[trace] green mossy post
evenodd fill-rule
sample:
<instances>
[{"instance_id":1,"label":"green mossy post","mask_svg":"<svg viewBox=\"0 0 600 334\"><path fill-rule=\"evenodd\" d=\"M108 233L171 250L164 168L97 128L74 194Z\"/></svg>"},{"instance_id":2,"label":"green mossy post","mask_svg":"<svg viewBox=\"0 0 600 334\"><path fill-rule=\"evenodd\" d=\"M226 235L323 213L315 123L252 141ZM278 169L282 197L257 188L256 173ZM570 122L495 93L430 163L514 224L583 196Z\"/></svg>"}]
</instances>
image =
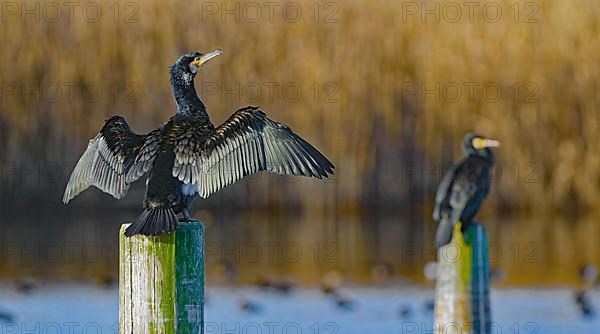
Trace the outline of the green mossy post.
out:
<instances>
[{"instance_id":1,"label":"green mossy post","mask_svg":"<svg viewBox=\"0 0 600 334\"><path fill-rule=\"evenodd\" d=\"M435 297L435 314L434 327L435 333L489 334L491 330L491 318L489 294L489 263L487 233L482 225L473 223L462 234L460 224L456 224L451 243L442 247L438 251L438 270Z\"/></svg>"},{"instance_id":2,"label":"green mossy post","mask_svg":"<svg viewBox=\"0 0 600 334\"><path fill-rule=\"evenodd\" d=\"M155 333L159 334L192 333L203 333L204 321L204 226L199 220L179 224L177 231L153 237L139 235L129 238L124 237L124 232L129 224L122 225L119 236L120 252L119 295L119 334Z\"/></svg>"}]
</instances>

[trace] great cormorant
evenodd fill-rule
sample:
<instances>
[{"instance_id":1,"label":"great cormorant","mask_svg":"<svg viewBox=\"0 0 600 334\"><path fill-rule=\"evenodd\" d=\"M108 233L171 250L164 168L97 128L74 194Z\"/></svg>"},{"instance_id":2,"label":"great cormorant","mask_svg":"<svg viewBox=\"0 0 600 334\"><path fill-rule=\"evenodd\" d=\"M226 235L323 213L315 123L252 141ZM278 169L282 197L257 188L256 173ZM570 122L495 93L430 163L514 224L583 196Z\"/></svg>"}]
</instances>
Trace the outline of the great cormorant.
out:
<instances>
[{"instance_id":1,"label":"great cormorant","mask_svg":"<svg viewBox=\"0 0 600 334\"><path fill-rule=\"evenodd\" d=\"M269 119L258 107L246 107L238 110L216 129L210 120L203 102L198 98L194 85L194 78L203 64L221 54L221 49L207 54L192 52L181 56L170 69L170 81L177 107L176 113L162 126L144 135L135 134L122 116L114 116L108 119L98 134L91 140L72 173L62 200L66 203L90 186L94 186L118 199L125 196L131 183L135 181L148 172L147 187L142 214L125 231L125 236L132 236L136 234L155 235L176 230L177 214L182 213L185 220L190 219L188 210L195 196L206 197L228 185L248 175L261 171L268 171L280 174L307 176L321 178L333 173L334 165L310 144L292 131L287 125Z\"/></svg>"},{"instance_id":2,"label":"great cormorant","mask_svg":"<svg viewBox=\"0 0 600 334\"><path fill-rule=\"evenodd\" d=\"M498 141L485 138L479 135L469 133L464 138L462 146L465 157L457 164L452 166L440 183L437 190L433 215L434 220L438 222L438 226L436 234L436 247L440 247L450 242L454 225L458 221L462 222L461 228L464 231L477 213L483 201L488 195L491 183L491 175L494 162L494 154L490 148L501 146Z\"/></svg>"}]
</instances>

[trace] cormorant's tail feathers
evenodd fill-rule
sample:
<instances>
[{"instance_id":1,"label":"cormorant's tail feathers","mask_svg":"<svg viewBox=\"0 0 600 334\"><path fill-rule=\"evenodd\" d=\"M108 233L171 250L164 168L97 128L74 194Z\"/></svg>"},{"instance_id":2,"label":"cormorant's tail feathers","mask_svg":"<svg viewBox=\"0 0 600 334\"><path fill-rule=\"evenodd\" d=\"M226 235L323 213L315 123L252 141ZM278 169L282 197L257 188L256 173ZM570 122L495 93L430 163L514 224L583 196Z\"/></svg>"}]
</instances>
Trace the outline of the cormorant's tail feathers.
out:
<instances>
[{"instance_id":1,"label":"cormorant's tail feathers","mask_svg":"<svg viewBox=\"0 0 600 334\"><path fill-rule=\"evenodd\" d=\"M439 221L436 233L435 244L436 248L439 249L443 246L451 242L453 232L454 224L449 216L445 216Z\"/></svg>"},{"instance_id":2,"label":"cormorant's tail feathers","mask_svg":"<svg viewBox=\"0 0 600 334\"><path fill-rule=\"evenodd\" d=\"M156 236L165 233L175 231L177 227L178 221L177 217L171 207L156 207L149 209L145 209L138 219L127 228L124 233L127 238L138 234L149 236Z\"/></svg>"}]
</instances>

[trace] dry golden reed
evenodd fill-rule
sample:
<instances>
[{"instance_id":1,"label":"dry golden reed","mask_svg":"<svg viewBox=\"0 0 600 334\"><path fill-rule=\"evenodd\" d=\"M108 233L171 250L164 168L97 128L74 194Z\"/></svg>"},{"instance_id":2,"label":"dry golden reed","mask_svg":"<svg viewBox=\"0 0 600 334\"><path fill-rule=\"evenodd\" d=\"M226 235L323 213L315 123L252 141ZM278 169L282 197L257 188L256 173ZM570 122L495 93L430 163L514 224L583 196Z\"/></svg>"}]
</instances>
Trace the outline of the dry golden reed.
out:
<instances>
[{"instance_id":1,"label":"dry golden reed","mask_svg":"<svg viewBox=\"0 0 600 334\"><path fill-rule=\"evenodd\" d=\"M394 205L414 201L430 202L439 176L421 176L429 171L441 174L440 163L448 163L459 156L459 142L466 131L475 131L500 139L503 145L497 154L502 173L495 185L493 201L497 208L513 207L537 209L596 206L600 199L599 62L600 46L600 4L595 1L488 1L503 10L496 23L476 9L471 21L463 2L376 1L292 2L303 10L297 22L282 13L283 1L271 17L263 2L150 0L134 2L134 10L122 3L117 18L111 2L98 2L103 14L95 23L81 15L82 2L70 21L63 6L63 17L54 23L42 14L40 19L5 12L2 17L0 67L3 88L0 109L0 157L5 161L74 161L82 151L86 141L98 131L104 119L113 114L123 114L136 131L143 132L159 125L175 111L168 82L168 68L183 51L224 49L224 55L206 65L195 82L203 95L214 122L218 124L237 108L248 104L259 105L273 118L287 123L330 157L338 167L336 178L326 191L306 180L286 185L277 196L255 195L266 200L279 196L302 203L329 203L353 210L361 204ZM435 9L436 2L440 6L441 16L413 14L414 5ZM452 9L462 8L462 17L456 23ZM59 98L51 99L56 84L62 89ZM223 15L224 10L240 7L236 15ZM47 2L26 2L30 9L37 3L43 8ZM257 182L246 189L271 186ZM496 99L493 91L500 86L502 95ZM258 20L251 4L261 8ZM68 87L74 87L73 98L67 98ZM94 98L95 87L102 90L100 98ZM273 97L268 95L270 85L275 85ZM250 192L240 190L242 199ZM302 96L294 94L299 86ZM468 87L475 87L470 97Z\"/></svg>"}]
</instances>

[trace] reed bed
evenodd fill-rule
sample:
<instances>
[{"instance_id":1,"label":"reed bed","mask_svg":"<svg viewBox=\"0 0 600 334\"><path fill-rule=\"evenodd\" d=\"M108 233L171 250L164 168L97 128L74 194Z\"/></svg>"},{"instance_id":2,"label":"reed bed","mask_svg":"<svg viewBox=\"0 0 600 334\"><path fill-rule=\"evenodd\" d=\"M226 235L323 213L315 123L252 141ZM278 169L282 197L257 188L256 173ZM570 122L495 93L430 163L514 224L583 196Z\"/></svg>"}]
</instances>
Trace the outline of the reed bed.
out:
<instances>
[{"instance_id":1,"label":"reed bed","mask_svg":"<svg viewBox=\"0 0 600 334\"><path fill-rule=\"evenodd\" d=\"M123 114L138 133L157 127L175 111L168 82L168 68L183 51L223 49L225 54L205 66L196 82L216 125L237 108L250 104L260 106L273 118L287 123L330 157L337 167L336 177L323 188L311 181L276 178L268 182L245 182L234 192L216 195L216 202L225 199L251 207L276 205L325 207L349 211L429 205L444 166L460 156L459 143L465 132L474 131L500 139L503 145L498 151L499 175L487 210L539 211L592 208L600 201L600 134L599 105L600 4L593 1L568 2L556 0L518 1L519 16L515 18L514 1L489 1L504 10L496 23L476 10L471 21L462 2L410 2L422 6L461 6L463 18L453 23L443 12L438 23L433 16L409 15L408 2L353 0L318 4L318 13L313 2L281 2L271 18L264 3L248 1L188 2L149 0L132 2L134 10L122 3L116 20L112 2L95 2L103 11L96 23L81 15L82 1L71 21L64 6L62 18L54 23L43 12L40 19L4 11L0 32L3 50L0 56L0 75L3 85L0 107L0 159L23 169L58 164L62 170L56 180L34 179L5 170L1 187L5 198L16 200L42 193L48 202L58 202L72 164L108 115ZM291 3L303 10L297 22L282 13L282 7ZM240 6L239 19L222 11ZM261 7L261 16L257 21L251 5ZM31 9L37 3L43 9L48 2L27 2ZM475 87L473 96L468 96L467 86ZM502 94L498 99L493 93L499 86ZM455 99L457 86L462 96ZM485 94L478 88L491 87ZM293 94L299 86L302 95ZM269 85L275 85L270 97ZM100 96L93 95L99 86Z\"/></svg>"}]
</instances>

